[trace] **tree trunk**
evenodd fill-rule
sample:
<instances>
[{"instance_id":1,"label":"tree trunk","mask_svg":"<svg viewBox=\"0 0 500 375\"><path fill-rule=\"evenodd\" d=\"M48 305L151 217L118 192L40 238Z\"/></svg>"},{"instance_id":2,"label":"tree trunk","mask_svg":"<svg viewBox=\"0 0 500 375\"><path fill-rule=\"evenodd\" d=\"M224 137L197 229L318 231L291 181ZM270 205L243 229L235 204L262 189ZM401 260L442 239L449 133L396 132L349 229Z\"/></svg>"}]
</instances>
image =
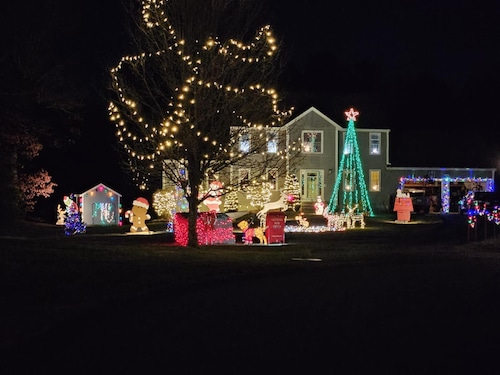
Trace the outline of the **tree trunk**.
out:
<instances>
[{"instance_id":1,"label":"tree trunk","mask_svg":"<svg viewBox=\"0 0 500 375\"><path fill-rule=\"evenodd\" d=\"M199 192L198 185L194 185L191 189L190 197L187 197L189 207L188 220L188 241L187 246L195 248L199 247L198 240L197 226L198 212L198 194Z\"/></svg>"}]
</instances>

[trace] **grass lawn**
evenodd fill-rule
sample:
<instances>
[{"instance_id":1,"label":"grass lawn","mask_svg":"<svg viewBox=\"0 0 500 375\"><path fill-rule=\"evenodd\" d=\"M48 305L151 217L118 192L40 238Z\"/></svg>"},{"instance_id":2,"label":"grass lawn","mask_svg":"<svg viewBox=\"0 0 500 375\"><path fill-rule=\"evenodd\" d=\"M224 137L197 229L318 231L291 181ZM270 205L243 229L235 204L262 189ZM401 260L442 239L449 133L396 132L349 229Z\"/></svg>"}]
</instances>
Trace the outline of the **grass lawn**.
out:
<instances>
[{"instance_id":1,"label":"grass lawn","mask_svg":"<svg viewBox=\"0 0 500 375\"><path fill-rule=\"evenodd\" d=\"M270 246L236 244L232 245L202 246L198 249L176 246L171 235L162 231L166 224L160 221L149 224L150 230L155 231L154 235L127 235L128 227L90 227L84 235L64 236L64 228L53 225L27 223L11 228L4 228L0 241L0 352L9 353L60 331L62 326L76 324L84 316L94 316L100 312L123 310L125 306L135 310L141 303L150 304L160 296L175 296L175 300L199 290L217 291L229 286L271 278L303 277L334 273L340 275L350 268L362 273L366 267L394 267L394 274L400 274L400 267L419 267L423 264L438 265L473 259L493 265L499 262L497 252L500 247L495 236L483 241L475 241L479 236L469 233L465 218L456 216L443 219L439 216L424 216L412 218L412 224L396 225L392 214L368 219L366 229L357 228L341 232L317 233L286 233L286 244ZM495 228L489 228L490 234L497 233ZM274 302L262 300L263 305ZM182 327L184 318L178 321Z\"/></svg>"}]
</instances>

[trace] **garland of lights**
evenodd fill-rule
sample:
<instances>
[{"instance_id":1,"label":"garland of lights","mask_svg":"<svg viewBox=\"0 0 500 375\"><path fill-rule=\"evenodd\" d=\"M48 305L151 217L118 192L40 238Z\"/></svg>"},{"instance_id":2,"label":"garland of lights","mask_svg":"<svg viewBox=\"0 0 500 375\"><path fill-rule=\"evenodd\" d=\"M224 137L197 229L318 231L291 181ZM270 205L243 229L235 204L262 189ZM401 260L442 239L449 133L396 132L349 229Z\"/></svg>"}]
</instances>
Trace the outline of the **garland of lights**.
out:
<instances>
[{"instance_id":1,"label":"garland of lights","mask_svg":"<svg viewBox=\"0 0 500 375\"><path fill-rule=\"evenodd\" d=\"M257 83L244 87L235 87L231 85L204 79L200 76L205 55L208 61L216 56L223 56L241 63L257 65L274 55L277 49L276 41L268 25L260 29L252 42L248 44L232 39L222 42L216 37L210 37L202 44L198 41L194 41L198 48L188 53L185 40L180 40L164 11L167 1L161 0L143 0L142 5L142 17L147 29L152 33L157 28L167 31L168 48L130 56L124 56L115 67L111 69L112 85L118 96L118 102L109 102L109 119L116 124L117 130L116 135L131 159L141 162L150 162L150 168L154 168L153 161L160 157L165 151L174 147L181 150L186 146L185 141L180 134L181 129L188 129L191 136L196 135L203 142L211 145L213 155L226 153L232 156L243 156L231 154L233 139L226 145L211 137L210 133L202 131L197 125L197 120L189 117L190 109L196 106L196 94L200 89L231 93L238 95L248 95L254 93L268 98L277 121L270 124L253 123L241 114L234 113L235 123L239 123L250 128L262 130L278 124L280 119L292 112L278 110L278 95L275 89L265 87ZM143 68L149 59L160 58L170 56L178 56L179 71L188 72L174 91L178 96L170 98L165 117L158 123L150 123L146 120L148 110L140 107L140 100L127 93L126 87L121 84L122 80L121 74L126 66L132 68ZM155 143L154 149L146 153L141 152L140 144L151 143L153 139ZM147 132L147 136L133 131L131 124L140 124ZM202 156L207 160L214 156L207 153ZM280 151L281 156L286 157L286 151ZM130 118L130 125L125 119Z\"/></svg>"},{"instance_id":2,"label":"garland of lights","mask_svg":"<svg viewBox=\"0 0 500 375\"><path fill-rule=\"evenodd\" d=\"M358 211L367 213L369 216L373 216L373 212L369 198L366 186L354 124L359 113L352 108L347 112L345 112L348 122L348 127L344 145L344 148L333 192L325 213L334 213L337 209L337 205L339 205L341 212L347 212L351 208L357 206ZM340 185L341 181L344 181L342 201L338 204Z\"/></svg>"},{"instance_id":3,"label":"garland of lights","mask_svg":"<svg viewBox=\"0 0 500 375\"><path fill-rule=\"evenodd\" d=\"M399 183L399 187L402 191L405 183L413 183L424 184L439 181L441 182L441 194L442 210L444 213L448 213L450 208L450 185L454 183L485 183L485 191L492 192L494 191L494 179L490 178L475 178L469 177L465 178L461 177L456 177L452 178L448 176L441 178L419 177L413 177L401 177ZM466 197L465 197L465 199L471 199Z\"/></svg>"}]
</instances>

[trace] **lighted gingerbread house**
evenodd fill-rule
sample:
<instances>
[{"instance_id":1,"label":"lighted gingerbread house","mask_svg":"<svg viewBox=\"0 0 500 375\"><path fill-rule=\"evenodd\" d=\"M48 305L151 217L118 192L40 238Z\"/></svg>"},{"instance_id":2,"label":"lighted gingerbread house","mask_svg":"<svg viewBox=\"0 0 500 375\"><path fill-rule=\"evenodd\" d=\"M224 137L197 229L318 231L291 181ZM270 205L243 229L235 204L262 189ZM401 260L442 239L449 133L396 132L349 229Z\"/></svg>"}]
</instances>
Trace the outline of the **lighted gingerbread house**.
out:
<instances>
[{"instance_id":1,"label":"lighted gingerbread house","mask_svg":"<svg viewBox=\"0 0 500 375\"><path fill-rule=\"evenodd\" d=\"M122 209L121 204L121 194L101 183L78 195L78 202L83 222L87 224L96 226L101 225L122 225L122 220L121 213Z\"/></svg>"}]
</instances>

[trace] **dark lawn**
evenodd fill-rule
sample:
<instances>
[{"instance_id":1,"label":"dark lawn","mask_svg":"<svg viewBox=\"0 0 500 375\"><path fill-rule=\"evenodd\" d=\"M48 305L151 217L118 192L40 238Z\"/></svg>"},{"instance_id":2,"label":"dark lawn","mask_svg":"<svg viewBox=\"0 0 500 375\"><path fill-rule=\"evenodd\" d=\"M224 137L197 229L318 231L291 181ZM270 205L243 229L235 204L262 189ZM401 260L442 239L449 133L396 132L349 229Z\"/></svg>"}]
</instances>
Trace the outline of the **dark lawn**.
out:
<instances>
[{"instance_id":1,"label":"dark lawn","mask_svg":"<svg viewBox=\"0 0 500 375\"><path fill-rule=\"evenodd\" d=\"M211 246L194 249L177 247L165 232L146 237L125 235L126 227L106 236L101 228L71 237L64 236L62 228L49 225L13 233L1 238L0 263L0 373L13 374L38 373L92 374L99 373L226 373L231 374L280 373L473 374L498 373L496 355L500 347L500 329L497 323L500 315L500 243L496 236L480 242L484 229L468 232L464 216L415 216L408 225L394 224L392 216L369 218L366 228L332 233L287 233L284 246ZM486 233L490 235L495 227L491 224Z\"/></svg>"}]
</instances>

